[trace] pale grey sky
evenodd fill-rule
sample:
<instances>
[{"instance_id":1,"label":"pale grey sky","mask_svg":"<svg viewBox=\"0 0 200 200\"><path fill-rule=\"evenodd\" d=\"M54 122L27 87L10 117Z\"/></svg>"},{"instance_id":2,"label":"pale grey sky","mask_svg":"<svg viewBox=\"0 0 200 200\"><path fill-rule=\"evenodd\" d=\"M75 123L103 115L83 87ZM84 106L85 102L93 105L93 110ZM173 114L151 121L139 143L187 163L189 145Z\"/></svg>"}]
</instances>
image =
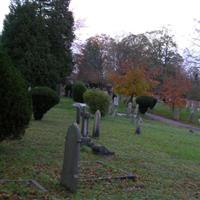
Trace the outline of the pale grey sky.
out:
<instances>
[{"instance_id":1,"label":"pale grey sky","mask_svg":"<svg viewBox=\"0 0 200 200\"><path fill-rule=\"evenodd\" d=\"M74 16L76 20L84 20L84 27L80 29L76 32L77 37L83 39L83 40L93 35L103 33L109 34L112 36L128 33L135 33L135 34L153 30L158 29L164 26L167 26L171 29L180 48L184 48L189 46L192 33L194 32L194 26L195 24L194 19L200 19L200 0L122 0L71 0L70 8L74 12ZM5 14L9 12L8 7L10 0L1 0L0 7L0 30L2 30L2 25Z\"/></svg>"}]
</instances>

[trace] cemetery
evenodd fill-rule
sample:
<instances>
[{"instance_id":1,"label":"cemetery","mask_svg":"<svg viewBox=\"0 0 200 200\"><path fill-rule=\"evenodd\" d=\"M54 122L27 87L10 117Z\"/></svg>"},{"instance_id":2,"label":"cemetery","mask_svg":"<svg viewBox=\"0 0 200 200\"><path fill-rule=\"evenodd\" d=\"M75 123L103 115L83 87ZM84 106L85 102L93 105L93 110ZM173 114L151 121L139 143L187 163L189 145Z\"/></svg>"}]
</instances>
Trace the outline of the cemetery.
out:
<instances>
[{"instance_id":1,"label":"cemetery","mask_svg":"<svg viewBox=\"0 0 200 200\"><path fill-rule=\"evenodd\" d=\"M199 180L198 176L199 154L199 138L200 136L198 132L192 134L186 129L177 128L144 118L144 124L142 128L142 132L139 137L135 133L135 126L131 119L125 116L116 116L108 115L101 119L100 126L100 130L98 137L93 136L94 125L93 118L89 119L88 128L88 135L95 144L103 145L107 149L114 152L114 155L105 156L99 155L93 152L91 148L86 145L81 145L81 138L87 131L81 133L81 127L72 124L77 121L77 112L71 99L62 98L59 104L52 109L47 113L42 121L32 120L25 136L20 140L2 142L0 146L1 151L1 180L17 180L12 182L1 181L1 190L0 195L5 199L9 197L21 199L84 199L93 199L93 197L100 199L110 198L111 199L142 199L146 197L154 199L157 198L164 198L169 199L175 195L179 199L184 195L186 198L191 196L199 198ZM71 129L77 131L77 135L70 139L68 134ZM64 151L67 144L71 145L74 139L77 141L68 151ZM35 184L30 184L27 180L34 180ZM67 163L64 161L70 157L71 162ZM70 169L70 165L77 166ZM73 156L69 154L73 150ZM73 149L78 145L75 151Z\"/></svg>"},{"instance_id":2,"label":"cemetery","mask_svg":"<svg viewBox=\"0 0 200 200\"><path fill-rule=\"evenodd\" d=\"M188 46L184 49L179 47L175 37L168 26L153 30L147 30L143 22L153 23L147 20L155 13L154 22L165 14L167 18L182 24L173 18L172 12L187 24L187 19L176 14L183 10L181 4L168 3L157 9L158 4L144 2L137 7L137 1L128 0L119 4L113 0L106 2L98 0L85 1L71 0L3 0L0 9L2 13L2 4L10 2L7 12L0 16L2 27L0 27L0 200L153 200L191 200L200 199L200 84L199 55L200 21L196 19L194 29L196 34L194 38L188 37L193 40L193 47ZM85 12L88 19L94 19L95 25L93 36L89 34L90 25L84 27L84 20L77 18L77 13L81 14ZM117 28L119 35L115 31L115 35L106 34L109 28ZM135 33L122 29L127 21L126 28L133 26ZM144 28L143 32L135 30L137 23ZM105 35L101 26L107 23ZM145 20L141 20L144 8L149 8L144 12ZM115 13L113 8L118 5L119 10ZM86 36L82 41L82 34ZM195 9L195 3L191 4ZM81 33L82 28L86 29ZM188 45L188 41L183 41Z\"/></svg>"}]
</instances>

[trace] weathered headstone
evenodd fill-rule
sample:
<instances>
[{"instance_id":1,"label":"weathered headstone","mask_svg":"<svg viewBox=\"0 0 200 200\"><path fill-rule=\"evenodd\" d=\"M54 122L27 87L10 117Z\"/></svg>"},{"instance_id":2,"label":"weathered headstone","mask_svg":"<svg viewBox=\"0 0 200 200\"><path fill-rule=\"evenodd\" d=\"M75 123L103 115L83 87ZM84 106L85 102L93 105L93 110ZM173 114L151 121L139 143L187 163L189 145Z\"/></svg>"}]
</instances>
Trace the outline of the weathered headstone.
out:
<instances>
[{"instance_id":1,"label":"weathered headstone","mask_svg":"<svg viewBox=\"0 0 200 200\"><path fill-rule=\"evenodd\" d=\"M76 123L79 124L80 124L81 110L81 108L80 107L76 107Z\"/></svg>"},{"instance_id":2,"label":"weathered headstone","mask_svg":"<svg viewBox=\"0 0 200 200\"><path fill-rule=\"evenodd\" d=\"M140 116L139 109L139 105L137 104L134 111L133 118L136 128L135 130L135 134L139 134L137 135L141 134L141 129L143 122L142 118Z\"/></svg>"},{"instance_id":3,"label":"weathered headstone","mask_svg":"<svg viewBox=\"0 0 200 200\"><path fill-rule=\"evenodd\" d=\"M119 98L117 95L116 98L115 96L113 100L114 108L114 116L118 115L117 114L119 102Z\"/></svg>"},{"instance_id":4,"label":"weathered headstone","mask_svg":"<svg viewBox=\"0 0 200 200\"><path fill-rule=\"evenodd\" d=\"M87 105L83 103L74 103L73 105L76 109L76 123L79 124L80 124L81 114L81 112L85 112L85 107L86 109Z\"/></svg>"},{"instance_id":5,"label":"weathered headstone","mask_svg":"<svg viewBox=\"0 0 200 200\"><path fill-rule=\"evenodd\" d=\"M76 192L78 184L79 172L80 151L80 147L81 137L80 130L77 124L75 123L68 128L65 144L64 159L63 163L63 167L61 175L61 185L62 185L68 189L73 192Z\"/></svg>"},{"instance_id":6,"label":"weathered headstone","mask_svg":"<svg viewBox=\"0 0 200 200\"><path fill-rule=\"evenodd\" d=\"M88 132L89 134L88 129L89 123L90 113L88 112L83 112L81 113L82 119L82 124L81 131L82 137L88 137Z\"/></svg>"},{"instance_id":7,"label":"weathered headstone","mask_svg":"<svg viewBox=\"0 0 200 200\"><path fill-rule=\"evenodd\" d=\"M135 134L139 134L137 135L141 134L141 129L143 122L142 118L138 115L138 117L136 119L136 127Z\"/></svg>"},{"instance_id":8,"label":"weathered headstone","mask_svg":"<svg viewBox=\"0 0 200 200\"><path fill-rule=\"evenodd\" d=\"M135 124L136 126L136 121L139 114L139 105L137 103L133 112L133 121Z\"/></svg>"},{"instance_id":9,"label":"weathered headstone","mask_svg":"<svg viewBox=\"0 0 200 200\"><path fill-rule=\"evenodd\" d=\"M133 112L132 107L132 103L130 101L127 106L127 114L129 118L132 114L132 110Z\"/></svg>"},{"instance_id":10,"label":"weathered headstone","mask_svg":"<svg viewBox=\"0 0 200 200\"><path fill-rule=\"evenodd\" d=\"M101 114L99 110L97 110L95 114L94 123L93 128L93 132L92 136L95 137L99 137L100 133L100 126Z\"/></svg>"}]
</instances>

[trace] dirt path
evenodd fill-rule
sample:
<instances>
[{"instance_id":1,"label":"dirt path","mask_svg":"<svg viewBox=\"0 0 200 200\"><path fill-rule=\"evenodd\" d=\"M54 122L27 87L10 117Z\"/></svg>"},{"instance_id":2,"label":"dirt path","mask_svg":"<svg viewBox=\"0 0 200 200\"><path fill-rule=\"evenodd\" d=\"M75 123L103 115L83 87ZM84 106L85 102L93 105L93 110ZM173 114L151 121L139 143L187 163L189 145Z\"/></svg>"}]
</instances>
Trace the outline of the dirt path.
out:
<instances>
[{"instance_id":1,"label":"dirt path","mask_svg":"<svg viewBox=\"0 0 200 200\"><path fill-rule=\"evenodd\" d=\"M168 119L164 117L156 115L149 113L144 114L149 117L151 119L162 122L168 124L175 126L189 129L191 131L200 131L200 128L192 126L191 125L180 122L174 120Z\"/></svg>"}]
</instances>

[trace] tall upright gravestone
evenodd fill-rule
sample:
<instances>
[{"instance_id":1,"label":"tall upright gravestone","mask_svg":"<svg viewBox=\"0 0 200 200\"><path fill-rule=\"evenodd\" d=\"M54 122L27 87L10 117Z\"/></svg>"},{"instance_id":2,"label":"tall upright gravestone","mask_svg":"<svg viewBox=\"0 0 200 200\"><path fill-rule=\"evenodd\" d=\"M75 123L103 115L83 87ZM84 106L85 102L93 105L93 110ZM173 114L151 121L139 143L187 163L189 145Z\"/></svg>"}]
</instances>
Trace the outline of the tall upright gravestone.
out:
<instances>
[{"instance_id":1,"label":"tall upright gravestone","mask_svg":"<svg viewBox=\"0 0 200 200\"><path fill-rule=\"evenodd\" d=\"M81 118L81 113L85 113L85 108L86 110L87 105L83 103L74 103L73 106L74 107L76 108L76 123L79 124L80 124Z\"/></svg>"},{"instance_id":2,"label":"tall upright gravestone","mask_svg":"<svg viewBox=\"0 0 200 200\"><path fill-rule=\"evenodd\" d=\"M83 112L81 113L82 119L81 136L82 135L84 137L88 137L89 131L88 133L89 125L90 113L88 112Z\"/></svg>"},{"instance_id":3,"label":"tall upright gravestone","mask_svg":"<svg viewBox=\"0 0 200 200\"><path fill-rule=\"evenodd\" d=\"M80 151L80 147L81 137L80 130L77 124L75 123L68 128L65 144L64 159L63 163L63 167L61 175L61 185L62 185L68 189L73 192L76 192L78 186L79 172Z\"/></svg>"},{"instance_id":4,"label":"tall upright gravestone","mask_svg":"<svg viewBox=\"0 0 200 200\"><path fill-rule=\"evenodd\" d=\"M100 126L101 114L99 110L97 110L95 114L94 123L93 128L93 132L92 136L95 137L99 137L100 133Z\"/></svg>"}]
</instances>

